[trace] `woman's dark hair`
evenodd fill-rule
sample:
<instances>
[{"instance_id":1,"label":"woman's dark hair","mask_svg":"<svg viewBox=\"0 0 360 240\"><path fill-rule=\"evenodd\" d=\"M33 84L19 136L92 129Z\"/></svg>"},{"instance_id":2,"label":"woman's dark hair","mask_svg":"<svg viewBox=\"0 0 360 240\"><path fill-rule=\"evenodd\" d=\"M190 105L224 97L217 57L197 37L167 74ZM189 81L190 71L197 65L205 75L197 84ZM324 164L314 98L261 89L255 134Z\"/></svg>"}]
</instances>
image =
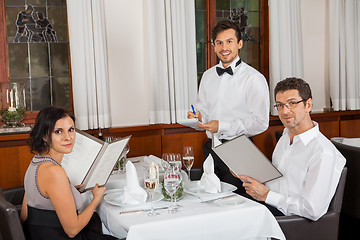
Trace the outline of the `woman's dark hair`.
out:
<instances>
[{"instance_id":1,"label":"woman's dark hair","mask_svg":"<svg viewBox=\"0 0 360 240\"><path fill-rule=\"evenodd\" d=\"M276 94L279 92L283 92L289 90L298 90L299 94L302 99L307 100L312 97L311 89L308 83L302 79L300 78L290 77L278 82L274 90L274 95L276 99ZM306 104L305 101L304 104Z\"/></svg>"},{"instance_id":2,"label":"woman's dark hair","mask_svg":"<svg viewBox=\"0 0 360 240\"><path fill-rule=\"evenodd\" d=\"M237 41L238 43L241 39L241 35L239 26L233 22L228 20L225 20L221 21L213 28L211 38L212 36L212 42L213 44L216 38L219 33L229 29L234 29L235 31L235 36L237 37Z\"/></svg>"},{"instance_id":3,"label":"woman's dark hair","mask_svg":"<svg viewBox=\"0 0 360 240\"><path fill-rule=\"evenodd\" d=\"M32 153L36 152L39 154L47 153L50 149L50 145L52 142L51 136L54 129L55 125L58 120L68 116L75 120L74 116L64 109L58 107L50 106L44 108L38 113L35 124L30 134L29 146ZM47 141L43 140L47 138Z\"/></svg>"}]
</instances>

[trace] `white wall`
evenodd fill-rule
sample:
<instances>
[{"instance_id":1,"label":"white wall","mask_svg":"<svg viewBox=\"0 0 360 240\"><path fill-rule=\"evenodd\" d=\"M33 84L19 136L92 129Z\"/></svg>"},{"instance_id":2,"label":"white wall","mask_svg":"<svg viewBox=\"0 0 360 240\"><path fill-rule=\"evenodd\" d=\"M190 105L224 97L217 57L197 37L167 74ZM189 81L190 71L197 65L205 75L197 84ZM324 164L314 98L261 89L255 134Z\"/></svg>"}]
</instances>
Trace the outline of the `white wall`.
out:
<instances>
[{"instance_id":1,"label":"white wall","mask_svg":"<svg viewBox=\"0 0 360 240\"><path fill-rule=\"evenodd\" d=\"M326 20L327 14L327 0L300 0L302 32L304 66L304 80L310 84L313 95L313 112L322 111L324 107L329 106L329 93L328 66L327 56L328 46L327 36L328 32Z\"/></svg>"},{"instance_id":2,"label":"white wall","mask_svg":"<svg viewBox=\"0 0 360 240\"><path fill-rule=\"evenodd\" d=\"M105 5L107 36L108 57L112 122L112 127L124 126L145 125L149 123L148 84L144 68L144 41L146 41L146 37L143 30L143 0L105 0ZM313 93L313 112L320 111L329 104L328 87L329 87L327 71L328 72L327 54L328 44L326 39L328 33L326 20L327 16L327 0L300 0L302 32L303 34L304 78L311 86Z\"/></svg>"},{"instance_id":3,"label":"white wall","mask_svg":"<svg viewBox=\"0 0 360 240\"><path fill-rule=\"evenodd\" d=\"M111 103L112 127L139 125L149 124L148 89L146 79L144 75L144 46L143 13L143 5L142 0L105 0L106 27L107 37L110 95Z\"/></svg>"}]
</instances>

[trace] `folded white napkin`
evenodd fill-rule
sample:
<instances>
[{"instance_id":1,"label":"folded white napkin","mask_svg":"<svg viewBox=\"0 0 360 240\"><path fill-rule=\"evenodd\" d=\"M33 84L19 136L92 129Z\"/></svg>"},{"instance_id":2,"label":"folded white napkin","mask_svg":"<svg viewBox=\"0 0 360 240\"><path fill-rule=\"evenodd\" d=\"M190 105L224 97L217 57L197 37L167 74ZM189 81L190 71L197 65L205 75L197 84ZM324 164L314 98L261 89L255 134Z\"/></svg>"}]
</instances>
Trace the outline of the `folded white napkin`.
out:
<instances>
[{"instance_id":1,"label":"folded white napkin","mask_svg":"<svg viewBox=\"0 0 360 240\"><path fill-rule=\"evenodd\" d=\"M153 163L159 165L160 167L162 163L162 159L157 157L153 155L148 155L150 156L146 156L144 159L144 162L150 165L151 164Z\"/></svg>"},{"instance_id":2,"label":"folded white napkin","mask_svg":"<svg viewBox=\"0 0 360 240\"><path fill-rule=\"evenodd\" d=\"M124 204L138 204L145 203L147 198L147 193L139 184L139 183L136 170L134 164L130 161L129 160L126 164L126 184L124 188L123 201Z\"/></svg>"},{"instance_id":3,"label":"folded white napkin","mask_svg":"<svg viewBox=\"0 0 360 240\"><path fill-rule=\"evenodd\" d=\"M210 153L207 158L204 162L203 164L203 168L204 172L200 180L201 184L204 186L204 190L209 193L216 193L221 192L221 185L220 180L216 175L214 172L214 161Z\"/></svg>"}]
</instances>

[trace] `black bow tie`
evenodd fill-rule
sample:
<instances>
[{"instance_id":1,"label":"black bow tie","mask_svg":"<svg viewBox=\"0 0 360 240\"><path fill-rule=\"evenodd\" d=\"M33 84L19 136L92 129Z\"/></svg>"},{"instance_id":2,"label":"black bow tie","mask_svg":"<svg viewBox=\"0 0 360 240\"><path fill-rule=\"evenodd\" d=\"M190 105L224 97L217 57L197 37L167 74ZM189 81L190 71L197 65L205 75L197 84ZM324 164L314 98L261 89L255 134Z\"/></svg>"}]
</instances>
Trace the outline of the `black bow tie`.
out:
<instances>
[{"instance_id":1,"label":"black bow tie","mask_svg":"<svg viewBox=\"0 0 360 240\"><path fill-rule=\"evenodd\" d=\"M233 75L233 72L231 67L230 66L226 68L225 69L220 67L216 67L217 74L220 76L224 74L226 72L231 75ZM236 67L241 63L241 59L239 59L235 66Z\"/></svg>"},{"instance_id":2,"label":"black bow tie","mask_svg":"<svg viewBox=\"0 0 360 240\"><path fill-rule=\"evenodd\" d=\"M220 67L216 67L217 74L220 76L224 74L226 72L231 75L233 75L233 71L232 71L231 67L225 68L225 69Z\"/></svg>"}]
</instances>

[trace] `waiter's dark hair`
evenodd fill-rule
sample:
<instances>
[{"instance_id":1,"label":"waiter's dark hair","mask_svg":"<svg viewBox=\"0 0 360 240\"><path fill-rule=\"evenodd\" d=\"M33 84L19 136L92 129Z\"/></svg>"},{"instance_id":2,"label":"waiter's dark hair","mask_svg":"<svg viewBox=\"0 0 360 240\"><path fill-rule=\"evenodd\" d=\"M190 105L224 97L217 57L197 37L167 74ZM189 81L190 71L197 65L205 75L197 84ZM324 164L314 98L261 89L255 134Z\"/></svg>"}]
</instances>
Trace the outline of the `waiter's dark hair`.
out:
<instances>
[{"instance_id":1,"label":"waiter's dark hair","mask_svg":"<svg viewBox=\"0 0 360 240\"><path fill-rule=\"evenodd\" d=\"M66 110L58 107L53 106L49 106L42 109L37 115L35 125L32 130L30 134L29 144L31 152L41 154L48 153L50 149L50 145L52 142L51 136L54 129L55 125L58 120L68 116L75 120L74 116Z\"/></svg>"},{"instance_id":2,"label":"waiter's dark hair","mask_svg":"<svg viewBox=\"0 0 360 240\"><path fill-rule=\"evenodd\" d=\"M234 29L235 31L235 36L237 37L237 41L238 43L241 39L241 35L239 26L233 22L228 20L224 20L222 21L221 21L213 28L212 33L212 41L213 45L216 38L219 33L229 29Z\"/></svg>"},{"instance_id":3,"label":"waiter's dark hair","mask_svg":"<svg viewBox=\"0 0 360 240\"><path fill-rule=\"evenodd\" d=\"M308 83L302 79L300 78L293 77L289 77L277 83L276 87L275 85L274 94L276 100L276 97L277 93L282 92L289 90L298 90L299 94L302 99L307 100L312 97L311 89ZM304 102L304 105L306 105L306 102Z\"/></svg>"}]
</instances>

